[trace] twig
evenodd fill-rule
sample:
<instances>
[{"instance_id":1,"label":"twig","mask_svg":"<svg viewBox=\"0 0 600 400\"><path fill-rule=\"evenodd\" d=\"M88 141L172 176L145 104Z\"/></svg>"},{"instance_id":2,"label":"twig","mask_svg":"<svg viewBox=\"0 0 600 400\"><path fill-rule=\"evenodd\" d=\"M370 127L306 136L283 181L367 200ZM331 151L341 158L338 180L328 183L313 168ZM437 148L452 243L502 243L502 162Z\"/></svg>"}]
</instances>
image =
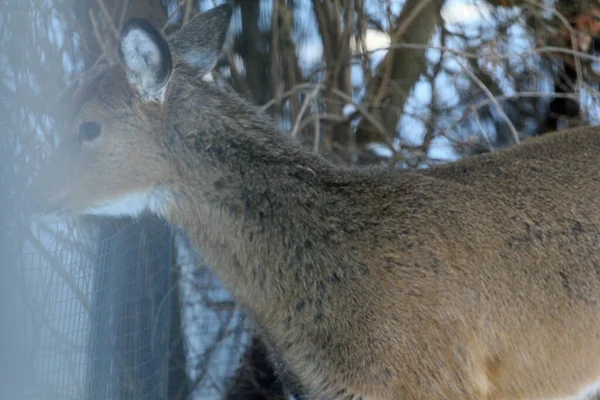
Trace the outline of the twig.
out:
<instances>
[{"instance_id":1,"label":"twig","mask_svg":"<svg viewBox=\"0 0 600 400\"><path fill-rule=\"evenodd\" d=\"M495 99L497 102L501 101L518 98L533 97L551 97L570 98L574 98L575 95L566 93L562 94L538 92L521 92L508 95L496 96ZM470 112L466 112L458 119L448 127L445 131L452 131L460 122L464 121L467 116L471 114L471 112L476 112L478 109L493 103L493 101L489 98L481 101L477 104L472 105L469 109Z\"/></svg>"},{"instance_id":2,"label":"twig","mask_svg":"<svg viewBox=\"0 0 600 400\"><path fill-rule=\"evenodd\" d=\"M563 54L580 57L582 60L591 61L600 61L600 57L591 54L576 50L553 46L542 46L519 53L513 53L494 55L485 55L487 61L494 61L510 59L514 59L514 57L522 57L544 53L552 53ZM466 59L478 59L482 56L479 54L452 49L444 46L438 46L426 44L414 43L398 43L380 47L364 52L371 54L379 51L403 48L408 49L435 50L442 52L460 56ZM356 53L354 56L364 54L362 53Z\"/></svg>"},{"instance_id":3,"label":"twig","mask_svg":"<svg viewBox=\"0 0 600 400\"><path fill-rule=\"evenodd\" d=\"M99 44L102 50L103 55L105 56L111 66L114 65L114 60L112 60L109 56L109 52L105 45L103 38L99 31L97 23L93 13L91 9L89 11L90 20L94 30L94 33Z\"/></svg>"},{"instance_id":4,"label":"twig","mask_svg":"<svg viewBox=\"0 0 600 400\"><path fill-rule=\"evenodd\" d=\"M123 27L125 22L125 18L127 14L127 11L129 7L129 0L124 0L124 3L122 8L121 9L121 14L119 18L118 30L119 32L121 31Z\"/></svg>"},{"instance_id":5,"label":"twig","mask_svg":"<svg viewBox=\"0 0 600 400\"><path fill-rule=\"evenodd\" d=\"M363 117L368 120L371 124L377 131L388 147L395 153L395 148L393 144L388 137L385 129L377 119L370 113L360 104L356 102L347 94L335 88L331 91L347 103L352 105L356 107L356 108Z\"/></svg>"},{"instance_id":6,"label":"twig","mask_svg":"<svg viewBox=\"0 0 600 400\"><path fill-rule=\"evenodd\" d=\"M294 137L297 135L299 126L303 116L308 106L312 99L316 97L320 89L320 85L315 85L314 89L304 98L302 105L298 113L298 115L294 122L294 125L290 133L291 136Z\"/></svg>"},{"instance_id":7,"label":"twig","mask_svg":"<svg viewBox=\"0 0 600 400\"><path fill-rule=\"evenodd\" d=\"M270 100L259 108L259 112L264 112L278 103L282 101L286 98L293 95L298 93L300 91L311 88L315 84L307 82L305 83L301 83L294 86L290 89L284 92L280 95Z\"/></svg>"},{"instance_id":8,"label":"twig","mask_svg":"<svg viewBox=\"0 0 600 400\"><path fill-rule=\"evenodd\" d=\"M530 0L526 1L532 5L540 8L544 10L552 13L562 22L564 26L569 32L571 44L571 47L574 52L573 58L575 66L576 74L577 78L575 84L575 93L580 94L583 81L583 75L581 61L580 57L576 55L577 51L577 44L578 42L576 36L577 34L565 16L561 13L554 7L548 7L540 3L535 3Z\"/></svg>"},{"instance_id":9,"label":"twig","mask_svg":"<svg viewBox=\"0 0 600 400\"><path fill-rule=\"evenodd\" d=\"M479 116L479 112L475 112L475 119L482 133L482 135L488 144L489 147L492 153L495 151L494 147L491 142L487 131L484 127Z\"/></svg>"},{"instance_id":10,"label":"twig","mask_svg":"<svg viewBox=\"0 0 600 400\"><path fill-rule=\"evenodd\" d=\"M316 153L320 152L319 151L320 141L320 120L319 116L318 103L316 102L316 98L312 100L316 103L315 105L316 113L314 133L314 137L313 150Z\"/></svg>"},{"instance_id":11,"label":"twig","mask_svg":"<svg viewBox=\"0 0 600 400\"><path fill-rule=\"evenodd\" d=\"M109 27L113 34L115 40L118 40L120 36L119 30L115 27L114 22L110 14L106 8L106 7L103 0L96 0L96 2L104 15L107 21L107 23Z\"/></svg>"},{"instance_id":12,"label":"twig","mask_svg":"<svg viewBox=\"0 0 600 400\"><path fill-rule=\"evenodd\" d=\"M390 43L398 43L401 37L414 21L429 4L432 0L421 0L409 13L406 17L400 24L390 39ZM382 79L372 103L374 106L378 106L381 102L386 93L388 93L389 80L391 79L391 76L394 54L395 53L391 52L387 54L385 69Z\"/></svg>"},{"instance_id":13,"label":"twig","mask_svg":"<svg viewBox=\"0 0 600 400\"><path fill-rule=\"evenodd\" d=\"M361 105L353 100L351 96L336 88L330 88L331 93L332 93L341 99L347 104L352 104L357 109L358 113L368 120L377 131L388 147L395 152L395 148L393 144L387 136L385 129L378 120ZM319 83L314 84L312 83L302 83L285 92L278 98L272 99L260 108L260 111L263 112L279 101L300 91L311 88L314 90L326 90L326 85ZM340 122L346 122L347 118L341 117L337 119ZM300 129L304 126L301 124L298 129ZM324 118L322 114L320 118Z\"/></svg>"},{"instance_id":14,"label":"twig","mask_svg":"<svg viewBox=\"0 0 600 400\"><path fill-rule=\"evenodd\" d=\"M185 6L182 21L182 25L185 25L189 20L191 16L193 3L191 0L187 0L185 3Z\"/></svg>"},{"instance_id":15,"label":"twig","mask_svg":"<svg viewBox=\"0 0 600 400\"><path fill-rule=\"evenodd\" d=\"M186 0L182 0L178 1L176 9L174 10L172 14L167 20L160 31L164 32L167 26L169 25L176 19L177 15L180 10L182 6L182 5L186 3Z\"/></svg>"},{"instance_id":16,"label":"twig","mask_svg":"<svg viewBox=\"0 0 600 400\"><path fill-rule=\"evenodd\" d=\"M516 129L494 95L480 79L460 60L456 60L457 62L467 74L488 97L490 101L497 109L500 114L507 124L509 128L516 143L520 143L519 134Z\"/></svg>"}]
</instances>

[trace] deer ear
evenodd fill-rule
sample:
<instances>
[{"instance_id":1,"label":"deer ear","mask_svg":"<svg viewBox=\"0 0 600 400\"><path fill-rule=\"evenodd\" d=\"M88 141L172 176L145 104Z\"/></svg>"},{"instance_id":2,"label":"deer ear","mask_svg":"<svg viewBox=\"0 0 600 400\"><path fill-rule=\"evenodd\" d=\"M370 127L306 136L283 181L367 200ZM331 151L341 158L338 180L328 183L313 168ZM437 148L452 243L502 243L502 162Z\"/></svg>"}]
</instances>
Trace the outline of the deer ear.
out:
<instances>
[{"instance_id":1,"label":"deer ear","mask_svg":"<svg viewBox=\"0 0 600 400\"><path fill-rule=\"evenodd\" d=\"M171 75L173 69L171 52L168 43L159 31L146 20L136 18L129 20L122 30L120 42L119 53L122 61L126 66L129 83L138 91L143 99L149 101L164 101L165 87Z\"/></svg>"},{"instance_id":2,"label":"deer ear","mask_svg":"<svg viewBox=\"0 0 600 400\"><path fill-rule=\"evenodd\" d=\"M169 43L174 55L182 62L197 69L198 75L203 75L211 71L216 64L227 41L232 19L233 9L231 5L227 4L223 4L208 11L197 15L178 31L169 37Z\"/></svg>"}]
</instances>

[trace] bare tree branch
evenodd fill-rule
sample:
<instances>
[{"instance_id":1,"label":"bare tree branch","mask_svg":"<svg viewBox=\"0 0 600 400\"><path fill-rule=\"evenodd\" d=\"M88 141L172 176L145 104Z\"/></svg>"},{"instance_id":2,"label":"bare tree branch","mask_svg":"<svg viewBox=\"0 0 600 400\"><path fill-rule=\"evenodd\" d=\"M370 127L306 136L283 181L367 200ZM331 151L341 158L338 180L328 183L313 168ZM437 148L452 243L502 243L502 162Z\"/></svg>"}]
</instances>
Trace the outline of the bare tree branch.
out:
<instances>
[{"instance_id":1,"label":"bare tree branch","mask_svg":"<svg viewBox=\"0 0 600 400\"><path fill-rule=\"evenodd\" d=\"M374 141L382 143L391 142L395 136L398 123L402 114L407 95L423 72L425 50L411 50L407 48L397 47L387 53L385 57L376 70L375 75L368 84L362 105L383 125L387 137L383 138L378 130L366 119L362 120L356 130L356 144L359 149ZM438 0L407 0L391 34L391 46L403 43L419 43L426 44L431 37L439 21L442 3Z\"/></svg>"}]
</instances>

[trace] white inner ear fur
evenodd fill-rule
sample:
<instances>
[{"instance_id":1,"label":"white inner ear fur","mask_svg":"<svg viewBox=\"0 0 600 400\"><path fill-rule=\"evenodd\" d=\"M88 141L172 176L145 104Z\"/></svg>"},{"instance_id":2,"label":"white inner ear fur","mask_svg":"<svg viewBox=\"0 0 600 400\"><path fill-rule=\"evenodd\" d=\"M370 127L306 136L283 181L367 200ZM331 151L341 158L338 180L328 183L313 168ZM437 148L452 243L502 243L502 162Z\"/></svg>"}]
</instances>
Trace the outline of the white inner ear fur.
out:
<instances>
[{"instance_id":1,"label":"white inner ear fur","mask_svg":"<svg viewBox=\"0 0 600 400\"><path fill-rule=\"evenodd\" d=\"M157 82L162 63L164 62L160 49L152 39L142 30L136 29L131 29L121 40L121 47L123 55L123 59L129 70L127 76L130 84L138 90L144 100L164 102L165 92L165 86Z\"/></svg>"},{"instance_id":2,"label":"white inner ear fur","mask_svg":"<svg viewBox=\"0 0 600 400\"><path fill-rule=\"evenodd\" d=\"M122 38L122 49L125 61L129 68L136 72L150 68L155 68L161 64L162 60L159 48L154 42L143 30L133 29Z\"/></svg>"}]
</instances>

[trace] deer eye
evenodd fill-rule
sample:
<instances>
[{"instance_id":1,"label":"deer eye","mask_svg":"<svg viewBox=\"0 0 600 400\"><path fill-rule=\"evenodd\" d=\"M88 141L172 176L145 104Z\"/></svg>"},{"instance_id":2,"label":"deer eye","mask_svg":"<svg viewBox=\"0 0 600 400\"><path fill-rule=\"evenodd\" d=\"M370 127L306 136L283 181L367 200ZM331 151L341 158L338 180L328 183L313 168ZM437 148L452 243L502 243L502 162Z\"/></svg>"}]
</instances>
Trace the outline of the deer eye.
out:
<instances>
[{"instance_id":1,"label":"deer eye","mask_svg":"<svg viewBox=\"0 0 600 400\"><path fill-rule=\"evenodd\" d=\"M79 127L79 138L81 142L93 140L99 136L101 132L101 126L98 122L92 121L87 121L82 123Z\"/></svg>"}]
</instances>

